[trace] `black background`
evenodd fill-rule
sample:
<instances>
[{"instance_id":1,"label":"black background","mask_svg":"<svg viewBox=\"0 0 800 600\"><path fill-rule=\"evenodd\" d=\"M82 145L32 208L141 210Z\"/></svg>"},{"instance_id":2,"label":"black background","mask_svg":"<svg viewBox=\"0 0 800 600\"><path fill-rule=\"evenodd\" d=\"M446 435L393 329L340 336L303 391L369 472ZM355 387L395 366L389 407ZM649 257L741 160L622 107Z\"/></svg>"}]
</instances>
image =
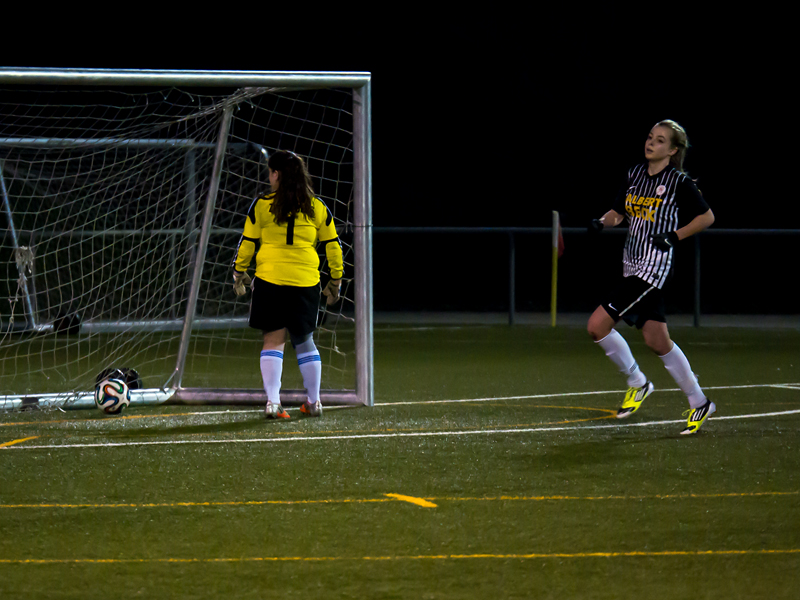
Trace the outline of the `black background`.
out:
<instances>
[{"instance_id":1,"label":"black background","mask_svg":"<svg viewBox=\"0 0 800 600\"><path fill-rule=\"evenodd\" d=\"M589 9L576 3L561 9L493 4L433 13L429 6L411 4L319 9L297 4L279 9L266 4L170 8L166 6L104 7L103 14L79 14L67 8L46 16L11 15L7 22L16 24L1 42L5 66L203 69L286 71L369 71L372 75L373 123L373 222L375 226L549 226L552 210L560 211L564 227L581 227L606 211L626 169L642 159L645 136L658 119L675 119L686 128L692 145L685 165L716 214L715 228L800 228L796 174L796 57L787 15L751 7L703 14L675 3L652 9L611 3ZM376 309L502 309L507 301L507 238L477 235L436 241L429 237L375 234ZM796 279L798 252L790 237L706 237L702 238L704 311L722 312L798 312L797 302L778 294L780 280ZM619 238L604 237L601 248L588 247L584 236L567 236L560 305L569 311L591 308L596 288L619 269ZM549 239L517 238L518 305L521 310L546 310L549 300ZM680 282L691 284L694 245L678 263ZM397 280L428 291L400 298L391 291ZM754 288L771 282L771 302L753 306ZM689 292L676 301L675 310L686 310Z\"/></svg>"}]
</instances>

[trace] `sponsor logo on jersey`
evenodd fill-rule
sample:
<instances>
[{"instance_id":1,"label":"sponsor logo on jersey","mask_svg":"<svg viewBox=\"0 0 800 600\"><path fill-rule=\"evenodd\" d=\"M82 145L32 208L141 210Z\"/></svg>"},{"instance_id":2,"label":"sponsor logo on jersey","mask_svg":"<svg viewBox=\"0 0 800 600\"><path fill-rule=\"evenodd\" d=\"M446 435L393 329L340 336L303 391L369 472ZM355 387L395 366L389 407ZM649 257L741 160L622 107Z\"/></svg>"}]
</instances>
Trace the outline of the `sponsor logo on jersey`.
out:
<instances>
[{"instance_id":1,"label":"sponsor logo on jersey","mask_svg":"<svg viewBox=\"0 0 800 600\"><path fill-rule=\"evenodd\" d=\"M663 201L663 198L652 197L636 196L629 194L626 198L625 203L626 207L626 211L630 218L635 218L644 219L654 223L656 210Z\"/></svg>"}]
</instances>

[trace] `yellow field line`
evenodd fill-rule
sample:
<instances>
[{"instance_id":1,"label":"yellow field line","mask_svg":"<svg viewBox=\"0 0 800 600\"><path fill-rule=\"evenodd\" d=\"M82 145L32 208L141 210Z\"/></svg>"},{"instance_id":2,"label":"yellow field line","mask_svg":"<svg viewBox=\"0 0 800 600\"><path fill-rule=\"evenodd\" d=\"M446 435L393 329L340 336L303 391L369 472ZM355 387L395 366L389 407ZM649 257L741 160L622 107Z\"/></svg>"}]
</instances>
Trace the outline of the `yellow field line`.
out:
<instances>
[{"instance_id":1,"label":"yellow field line","mask_svg":"<svg viewBox=\"0 0 800 600\"><path fill-rule=\"evenodd\" d=\"M112 422L120 420L145 419L195 416L207 414L201 410L200 412L165 414L154 414L130 415L132 414L83 419L60 419L45 421L32 421L18 422L0 423L0 427L19 426L38 426L56 424L70 424L91 423L102 421Z\"/></svg>"},{"instance_id":2,"label":"yellow field line","mask_svg":"<svg viewBox=\"0 0 800 600\"><path fill-rule=\"evenodd\" d=\"M0 509L17 509L32 508L36 509L61 508L170 508L197 507L237 507L244 506L330 504L353 504L404 501L427 507L439 507L433 502L474 502L497 501L588 501L614 500L627 501L689 499L735 498L782 496L800 496L800 490L787 492L752 492L736 493L641 495L631 496L616 495L604 496L569 496L565 495L531 496L454 497L416 497L390 493L385 494L384 498L296 500L214 501L157 503L107 503L101 504L83 503L79 504L61 503L17 504L0 504Z\"/></svg>"},{"instance_id":3,"label":"yellow field line","mask_svg":"<svg viewBox=\"0 0 800 600\"><path fill-rule=\"evenodd\" d=\"M609 413L601 416L546 422L492 425L481 427L448 428L434 427L392 428L350 429L330 430L318 430L313 433L318 435L349 434L359 435L381 433L405 433L489 431L496 429L507 428L542 427L550 425L562 425L609 419L616 417L616 410L602 409L585 409L581 407L552 407L556 408L577 408L583 410L594 410ZM109 433L102 432L92 433L74 432L63 437L92 438L102 438L115 437L113 433L109 437ZM285 430L272 432L275 437L286 436L307 435L309 431L303 430ZM215 436L216 432L184 434L189 437ZM130 437L130 432L121 430L119 437ZM78 421L54 421L43 423L74 423ZM44 434L38 437L55 438L54 434ZM12 423L7 425L24 425L24 423ZM247 436L235 439L248 440ZM158 436L159 432L154 432L153 437ZM144 416L132 418L149 418ZM117 417L121 419L132 417ZM0 448L5 446L0 444Z\"/></svg>"},{"instance_id":4,"label":"yellow field line","mask_svg":"<svg viewBox=\"0 0 800 600\"><path fill-rule=\"evenodd\" d=\"M120 415L113 417L104 417L84 419L59 419L47 421L33 421L0 423L0 427L23 426L41 426L67 424L94 423L100 421L112 423L117 420L172 418L179 417L202 416L210 414L204 410L198 412L163 414L140 414L142 415L130 414ZM528 408L540 408L585 410L603 412L616 415L616 410L611 410L602 408L569 406L549 405L533 405ZM252 411L233 411L228 414L235 415L261 412L254 410ZM340 433L347 430L335 430L324 433ZM213 415L226 414L224 413L214 412ZM290 433L299 433L297 432L282 432L283 434ZM390 429L386 431L394 431L394 429ZM411 432L414 429L406 429ZM561 423L560 421L553 424ZM549 423L541 423L544 425Z\"/></svg>"},{"instance_id":5,"label":"yellow field line","mask_svg":"<svg viewBox=\"0 0 800 600\"><path fill-rule=\"evenodd\" d=\"M658 551L596 552L499 554L492 553L472 554L403 555L393 556L356 556L352 557L340 556L300 557L296 556L211 558L137 558L103 559L0 559L0 564L120 564L143 563L234 563L257 562L321 562L344 561L405 561L485 559L555 559L667 557L740 556L799 554L800 549L796 548L786 549Z\"/></svg>"},{"instance_id":6,"label":"yellow field line","mask_svg":"<svg viewBox=\"0 0 800 600\"><path fill-rule=\"evenodd\" d=\"M327 504L351 504L370 503L393 502L391 498L375 498L373 499L332 499L310 500L274 500L252 501L222 501L155 503L115 503L95 504L87 503L79 504L57 503L27 504L10 504L0 505L0 509L31 508L170 508L193 507L257 506L268 505L290 505Z\"/></svg>"},{"instance_id":7,"label":"yellow field line","mask_svg":"<svg viewBox=\"0 0 800 600\"><path fill-rule=\"evenodd\" d=\"M36 439L40 436L32 436L30 437L29 437L18 439L3 443L0 443L0 448L9 447L16 444L35 439Z\"/></svg>"},{"instance_id":8,"label":"yellow field line","mask_svg":"<svg viewBox=\"0 0 800 600\"><path fill-rule=\"evenodd\" d=\"M402 501L407 502L423 507L429 508L433 508L437 507L437 505L422 498L409 496L399 494L389 493L385 494L385 496L396 499Z\"/></svg>"},{"instance_id":9,"label":"yellow field line","mask_svg":"<svg viewBox=\"0 0 800 600\"><path fill-rule=\"evenodd\" d=\"M739 498L773 496L793 496L800 495L798 491L788 492L756 492L734 493L700 494L687 493L680 494L629 495L583 496L551 495L547 496L505 496L483 497L429 497L433 501L545 501L562 500L585 501L614 500L657 500L682 499Z\"/></svg>"}]
</instances>

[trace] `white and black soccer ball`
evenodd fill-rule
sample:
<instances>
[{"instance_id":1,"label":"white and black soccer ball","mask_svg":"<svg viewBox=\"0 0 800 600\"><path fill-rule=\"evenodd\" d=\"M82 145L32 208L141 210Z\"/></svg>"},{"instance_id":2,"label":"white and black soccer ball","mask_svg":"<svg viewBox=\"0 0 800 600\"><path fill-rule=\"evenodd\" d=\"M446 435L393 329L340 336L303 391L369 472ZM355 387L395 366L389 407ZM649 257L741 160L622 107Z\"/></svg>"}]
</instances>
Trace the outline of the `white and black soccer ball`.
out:
<instances>
[{"instance_id":1,"label":"white and black soccer ball","mask_svg":"<svg viewBox=\"0 0 800 600\"><path fill-rule=\"evenodd\" d=\"M122 379L110 378L104 380L98 384L95 389L95 403L98 408L108 414L118 414L130 404L131 399L131 395L129 387Z\"/></svg>"}]
</instances>

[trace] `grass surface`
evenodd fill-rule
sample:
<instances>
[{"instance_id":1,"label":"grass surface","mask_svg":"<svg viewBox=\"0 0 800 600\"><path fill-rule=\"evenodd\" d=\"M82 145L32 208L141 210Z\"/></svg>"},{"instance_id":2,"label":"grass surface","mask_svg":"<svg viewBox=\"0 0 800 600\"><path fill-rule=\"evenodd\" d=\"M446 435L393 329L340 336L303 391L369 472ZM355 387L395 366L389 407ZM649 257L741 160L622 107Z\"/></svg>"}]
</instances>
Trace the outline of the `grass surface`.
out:
<instances>
[{"instance_id":1,"label":"grass surface","mask_svg":"<svg viewBox=\"0 0 800 600\"><path fill-rule=\"evenodd\" d=\"M800 581L800 331L674 328L672 332L719 411L696 436L679 436L686 402L658 358L649 354L635 330L622 331L656 390L636 415L622 422L614 418L625 382L581 328L483 327L379 328L375 337L376 407L327 409L322 419L301 418L295 409L289 422L268 422L253 408L134 407L120 417L106 417L95 411L0 413L0 598L38 598L390 598L794 598Z\"/></svg>"}]
</instances>

